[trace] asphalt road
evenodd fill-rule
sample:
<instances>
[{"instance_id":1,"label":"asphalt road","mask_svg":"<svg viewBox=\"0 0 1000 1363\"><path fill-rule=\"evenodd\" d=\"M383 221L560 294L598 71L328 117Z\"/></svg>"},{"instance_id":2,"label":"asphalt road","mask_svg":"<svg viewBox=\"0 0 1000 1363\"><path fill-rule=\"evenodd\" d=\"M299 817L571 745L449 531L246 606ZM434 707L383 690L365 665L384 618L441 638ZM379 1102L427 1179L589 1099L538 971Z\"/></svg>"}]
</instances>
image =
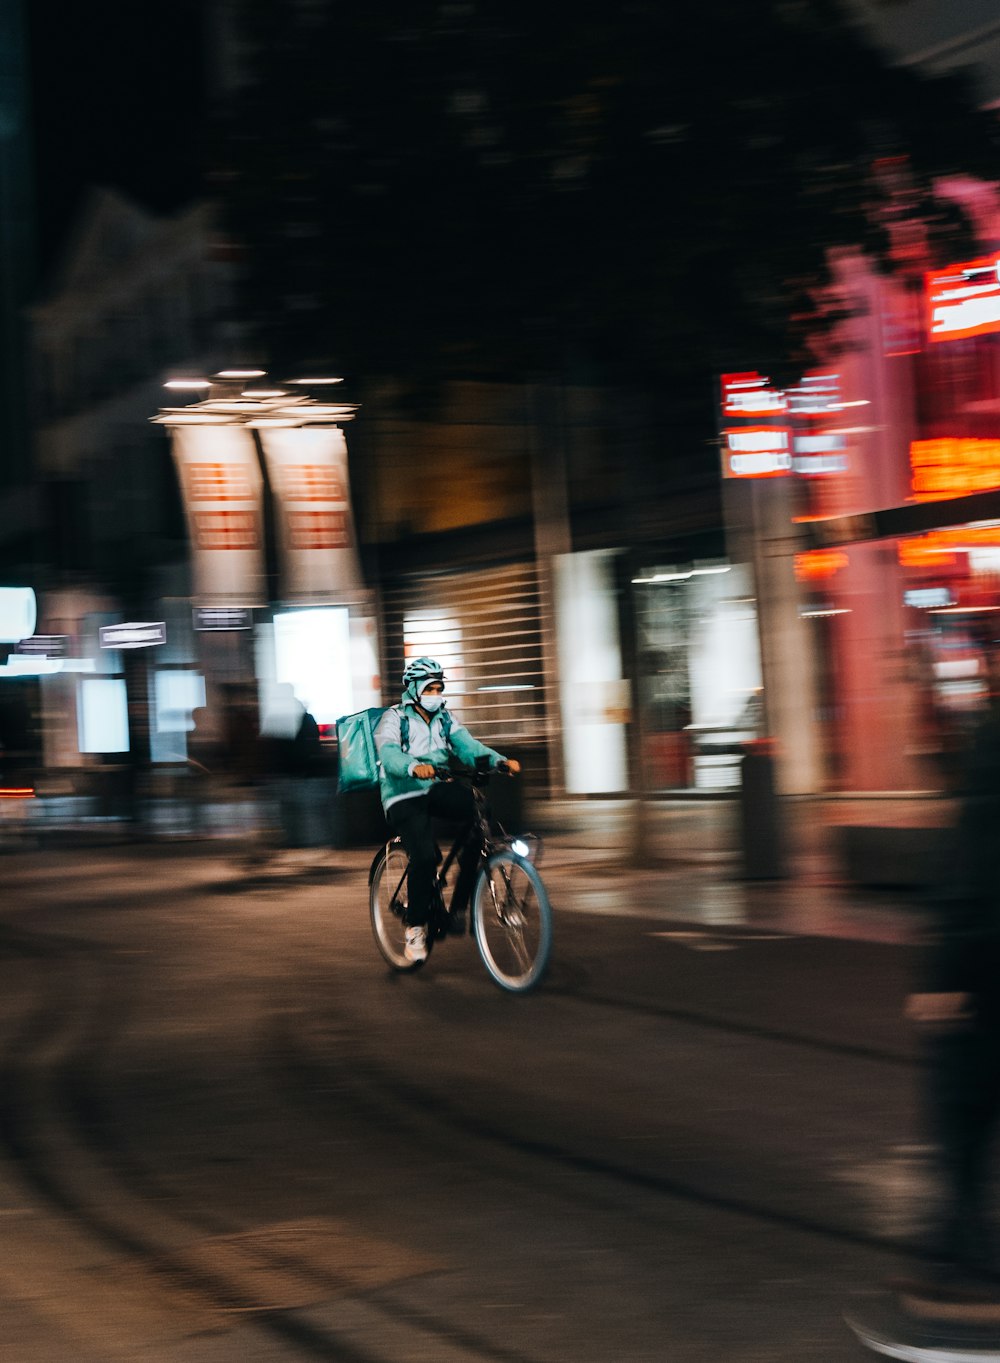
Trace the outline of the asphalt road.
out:
<instances>
[{"instance_id":1,"label":"asphalt road","mask_svg":"<svg viewBox=\"0 0 1000 1363\"><path fill-rule=\"evenodd\" d=\"M233 849L180 844L5 855L0 934L2 1069L0 1076L0 1356L12 1363L93 1363L121 1359L176 1363L330 1359L353 1363L558 1363L844 1362L862 1357L840 1317L847 1299L904 1264L926 1190L920 1156L919 1069L900 1011L914 962L906 944L791 931L779 921L688 921L678 884L727 895L707 868L671 885L672 913L652 912L655 878L629 898L617 873L553 866L549 872L556 919L555 965L543 990L524 999L504 995L490 983L469 940L447 942L416 977L388 974L369 937L363 853L342 854L337 870L246 876Z\"/></svg>"}]
</instances>

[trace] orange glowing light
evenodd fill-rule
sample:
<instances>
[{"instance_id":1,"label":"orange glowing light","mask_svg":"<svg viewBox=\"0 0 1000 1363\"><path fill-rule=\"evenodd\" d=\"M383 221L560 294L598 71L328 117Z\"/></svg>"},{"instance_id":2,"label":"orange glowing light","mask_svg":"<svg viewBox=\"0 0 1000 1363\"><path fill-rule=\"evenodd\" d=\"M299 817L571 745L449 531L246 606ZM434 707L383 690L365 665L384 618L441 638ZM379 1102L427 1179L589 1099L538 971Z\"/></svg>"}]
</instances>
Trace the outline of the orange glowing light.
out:
<instances>
[{"instance_id":1,"label":"orange glowing light","mask_svg":"<svg viewBox=\"0 0 1000 1363\"><path fill-rule=\"evenodd\" d=\"M35 795L34 789L30 787L0 787L0 798L10 798L19 799L30 798Z\"/></svg>"},{"instance_id":2,"label":"orange glowing light","mask_svg":"<svg viewBox=\"0 0 1000 1363\"><path fill-rule=\"evenodd\" d=\"M929 532L921 536L900 540L898 544L898 554L900 565L913 567L928 566L941 566L955 563L957 554L971 549L1000 547L1000 525L979 525L973 526L957 527Z\"/></svg>"},{"instance_id":3,"label":"orange glowing light","mask_svg":"<svg viewBox=\"0 0 1000 1363\"><path fill-rule=\"evenodd\" d=\"M841 569L849 565L849 559L846 553L840 550L810 550L795 555L794 568L796 579L801 582L817 581L831 578Z\"/></svg>"},{"instance_id":4,"label":"orange glowing light","mask_svg":"<svg viewBox=\"0 0 1000 1363\"><path fill-rule=\"evenodd\" d=\"M913 500L921 502L939 500L1000 488L1000 439L941 438L911 442L910 448Z\"/></svg>"}]
</instances>

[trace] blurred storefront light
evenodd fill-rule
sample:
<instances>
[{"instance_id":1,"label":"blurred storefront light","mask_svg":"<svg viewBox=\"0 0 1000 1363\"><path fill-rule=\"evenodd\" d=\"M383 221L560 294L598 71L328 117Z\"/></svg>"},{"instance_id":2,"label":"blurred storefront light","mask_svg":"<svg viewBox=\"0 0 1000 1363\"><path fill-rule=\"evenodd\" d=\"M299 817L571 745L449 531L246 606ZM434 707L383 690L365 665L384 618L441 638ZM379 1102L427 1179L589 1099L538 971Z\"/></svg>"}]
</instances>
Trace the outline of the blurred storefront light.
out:
<instances>
[{"instance_id":1,"label":"blurred storefront light","mask_svg":"<svg viewBox=\"0 0 1000 1363\"><path fill-rule=\"evenodd\" d=\"M37 617L37 604L34 590L27 587L0 587L0 642L17 643L33 634Z\"/></svg>"},{"instance_id":2,"label":"blurred storefront light","mask_svg":"<svg viewBox=\"0 0 1000 1363\"><path fill-rule=\"evenodd\" d=\"M650 584L684 582L689 581L692 577L728 573L733 568L730 564L696 566L686 570L669 570L655 573L649 576L643 576L632 579L633 584Z\"/></svg>"},{"instance_id":3,"label":"blurred storefront light","mask_svg":"<svg viewBox=\"0 0 1000 1363\"><path fill-rule=\"evenodd\" d=\"M840 550L813 550L795 554L794 567L796 579L801 582L819 581L829 579L849 564L848 554Z\"/></svg>"}]
</instances>

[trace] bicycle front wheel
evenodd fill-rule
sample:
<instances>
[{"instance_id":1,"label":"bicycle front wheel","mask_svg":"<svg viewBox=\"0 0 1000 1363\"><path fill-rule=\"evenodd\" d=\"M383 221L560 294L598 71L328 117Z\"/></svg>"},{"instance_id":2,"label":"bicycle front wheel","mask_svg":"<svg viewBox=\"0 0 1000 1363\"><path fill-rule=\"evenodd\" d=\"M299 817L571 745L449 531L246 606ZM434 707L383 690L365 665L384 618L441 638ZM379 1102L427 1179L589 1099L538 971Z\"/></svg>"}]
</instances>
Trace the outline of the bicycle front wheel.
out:
<instances>
[{"instance_id":1,"label":"bicycle front wheel","mask_svg":"<svg viewBox=\"0 0 1000 1363\"><path fill-rule=\"evenodd\" d=\"M407 903L406 877L408 865L407 855L400 844L390 843L378 856L372 868L369 891L371 924L376 944L388 964L396 971L414 971L422 962L411 962L405 955L405 929L403 918Z\"/></svg>"},{"instance_id":2,"label":"bicycle front wheel","mask_svg":"<svg viewBox=\"0 0 1000 1363\"><path fill-rule=\"evenodd\" d=\"M479 953L490 976L501 988L513 992L527 992L539 984L548 966L552 942L552 914L547 894L540 876L532 864L508 848L490 855L478 878L473 899L472 915L473 931Z\"/></svg>"}]
</instances>

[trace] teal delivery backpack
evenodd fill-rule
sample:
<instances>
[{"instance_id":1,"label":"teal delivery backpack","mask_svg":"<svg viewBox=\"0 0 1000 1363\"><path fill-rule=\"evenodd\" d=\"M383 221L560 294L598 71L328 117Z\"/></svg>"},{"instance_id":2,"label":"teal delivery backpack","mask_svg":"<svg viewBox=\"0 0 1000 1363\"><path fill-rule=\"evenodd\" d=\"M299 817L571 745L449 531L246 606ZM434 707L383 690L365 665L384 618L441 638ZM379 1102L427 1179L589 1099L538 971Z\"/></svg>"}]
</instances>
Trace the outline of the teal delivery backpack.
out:
<instances>
[{"instance_id":1,"label":"teal delivery backpack","mask_svg":"<svg viewBox=\"0 0 1000 1363\"><path fill-rule=\"evenodd\" d=\"M378 761L374 738L375 730L385 711L385 707L374 707L339 718L336 724L339 764L339 792L343 793L375 787L379 784Z\"/></svg>"},{"instance_id":2,"label":"teal delivery backpack","mask_svg":"<svg viewBox=\"0 0 1000 1363\"><path fill-rule=\"evenodd\" d=\"M374 734L382 717L390 707L373 707L341 717L336 724L339 761L339 794L376 787L379 783L379 766ZM409 719L404 710L400 715L400 745L404 752L409 752ZM450 734L454 721L447 709L442 716L442 733L446 740Z\"/></svg>"}]
</instances>

